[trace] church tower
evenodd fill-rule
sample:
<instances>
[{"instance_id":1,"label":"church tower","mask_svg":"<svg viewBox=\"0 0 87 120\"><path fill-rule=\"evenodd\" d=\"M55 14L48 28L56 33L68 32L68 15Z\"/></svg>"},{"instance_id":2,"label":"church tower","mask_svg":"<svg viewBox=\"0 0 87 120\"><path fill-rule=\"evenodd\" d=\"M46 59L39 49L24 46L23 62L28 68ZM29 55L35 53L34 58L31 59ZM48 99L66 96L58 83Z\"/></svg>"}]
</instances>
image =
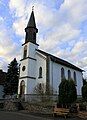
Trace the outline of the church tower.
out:
<instances>
[{"instance_id":1,"label":"church tower","mask_svg":"<svg viewBox=\"0 0 87 120\"><path fill-rule=\"evenodd\" d=\"M26 34L25 38L25 42L26 43L22 44L22 59L19 61L21 61L20 68L19 84L18 90L18 94L21 96L27 96L28 94L32 94L33 90L31 89L34 88L35 84L36 76L36 60L35 56L36 52L36 49L38 49L38 44L36 42L36 34L38 33L38 29L36 27L35 19L34 15L34 11L32 10L29 21L26 28L25 29Z\"/></svg>"}]
</instances>

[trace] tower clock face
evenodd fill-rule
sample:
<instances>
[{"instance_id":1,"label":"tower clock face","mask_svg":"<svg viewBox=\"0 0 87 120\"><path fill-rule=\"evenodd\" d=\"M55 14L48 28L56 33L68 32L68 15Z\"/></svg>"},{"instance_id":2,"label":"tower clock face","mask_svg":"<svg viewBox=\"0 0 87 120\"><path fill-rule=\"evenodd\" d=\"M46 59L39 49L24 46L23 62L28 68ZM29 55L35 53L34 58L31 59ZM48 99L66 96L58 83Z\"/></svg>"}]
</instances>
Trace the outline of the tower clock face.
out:
<instances>
[{"instance_id":1,"label":"tower clock face","mask_svg":"<svg viewBox=\"0 0 87 120\"><path fill-rule=\"evenodd\" d=\"M26 67L24 65L22 68L22 71L25 71Z\"/></svg>"}]
</instances>

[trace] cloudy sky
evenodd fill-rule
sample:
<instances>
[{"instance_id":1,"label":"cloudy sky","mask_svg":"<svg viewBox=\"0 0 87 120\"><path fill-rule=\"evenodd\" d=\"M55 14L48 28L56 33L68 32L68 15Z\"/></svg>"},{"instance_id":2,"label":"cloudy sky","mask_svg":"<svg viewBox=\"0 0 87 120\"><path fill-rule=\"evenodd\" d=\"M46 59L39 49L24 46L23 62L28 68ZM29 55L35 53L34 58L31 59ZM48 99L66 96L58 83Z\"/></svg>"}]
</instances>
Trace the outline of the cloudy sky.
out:
<instances>
[{"instance_id":1,"label":"cloudy sky","mask_svg":"<svg viewBox=\"0 0 87 120\"><path fill-rule=\"evenodd\" d=\"M70 62L83 69L87 71L87 0L0 0L0 69L2 68L5 72L7 69L7 65L16 57L18 61L18 63L21 58L21 47L22 43L24 43L25 36L25 32L24 30L27 24L32 10L32 6L34 6L34 10L36 21L37 27L39 31L38 35L37 36L37 42L39 45L39 49L45 50L45 51L50 53ZM87 76L87 72L86 71L84 74L85 78Z\"/></svg>"}]
</instances>

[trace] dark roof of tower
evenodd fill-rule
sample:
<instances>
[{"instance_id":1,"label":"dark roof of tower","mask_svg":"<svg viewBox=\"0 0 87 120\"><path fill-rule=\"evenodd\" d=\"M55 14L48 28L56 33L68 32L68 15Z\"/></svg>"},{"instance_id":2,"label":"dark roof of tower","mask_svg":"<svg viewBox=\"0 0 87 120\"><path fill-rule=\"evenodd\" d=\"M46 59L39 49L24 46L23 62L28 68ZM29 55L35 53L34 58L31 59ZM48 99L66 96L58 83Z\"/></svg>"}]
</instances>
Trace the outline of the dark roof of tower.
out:
<instances>
[{"instance_id":1,"label":"dark roof of tower","mask_svg":"<svg viewBox=\"0 0 87 120\"><path fill-rule=\"evenodd\" d=\"M34 11L32 9L31 15L29 21L27 25L27 27L32 27L36 28L35 18L34 15Z\"/></svg>"},{"instance_id":2,"label":"dark roof of tower","mask_svg":"<svg viewBox=\"0 0 87 120\"><path fill-rule=\"evenodd\" d=\"M46 56L49 56L52 61L56 63L59 63L60 64L68 67L79 71L81 72L85 71L76 66L64 60L52 55L48 53L38 49L37 51Z\"/></svg>"}]
</instances>

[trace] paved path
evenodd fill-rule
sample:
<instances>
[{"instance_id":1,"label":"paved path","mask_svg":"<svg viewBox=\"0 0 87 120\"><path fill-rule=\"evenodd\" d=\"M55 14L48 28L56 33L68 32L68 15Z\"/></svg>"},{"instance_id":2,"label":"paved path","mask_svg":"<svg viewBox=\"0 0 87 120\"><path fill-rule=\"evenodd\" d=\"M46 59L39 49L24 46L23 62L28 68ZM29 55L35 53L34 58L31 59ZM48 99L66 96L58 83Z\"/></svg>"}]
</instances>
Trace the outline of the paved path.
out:
<instances>
[{"instance_id":1,"label":"paved path","mask_svg":"<svg viewBox=\"0 0 87 120\"><path fill-rule=\"evenodd\" d=\"M27 114L25 114L18 112L10 112L0 111L0 120L48 120L50 119L42 118L40 117Z\"/></svg>"},{"instance_id":2,"label":"paved path","mask_svg":"<svg viewBox=\"0 0 87 120\"><path fill-rule=\"evenodd\" d=\"M0 111L0 120L66 120L63 118L49 118L36 116L22 113L20 112L12 112ZM81 120L83 119L73 118L67 118L67 120Z\"/></svg>"}]
</instances>

